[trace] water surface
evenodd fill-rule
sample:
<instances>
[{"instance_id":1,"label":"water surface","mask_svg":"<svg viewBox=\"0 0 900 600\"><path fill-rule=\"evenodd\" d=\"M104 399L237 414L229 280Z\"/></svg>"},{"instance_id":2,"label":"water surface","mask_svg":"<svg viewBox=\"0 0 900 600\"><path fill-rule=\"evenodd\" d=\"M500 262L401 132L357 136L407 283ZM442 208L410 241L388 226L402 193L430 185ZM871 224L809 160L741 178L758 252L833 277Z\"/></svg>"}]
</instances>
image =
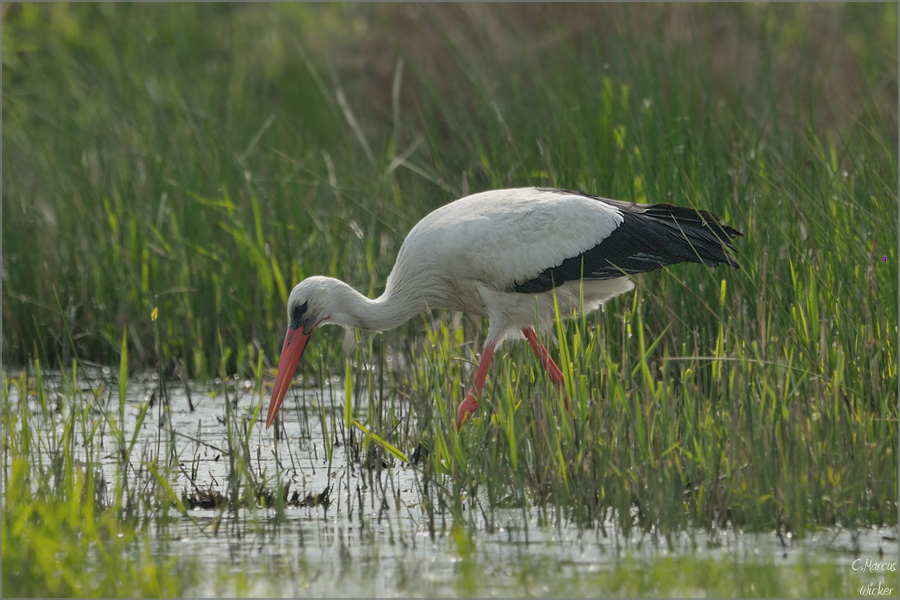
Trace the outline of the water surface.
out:
<instances>
[{"instance_id":1,"label":"water surface","mask_svg":"<svg viewBox=\"0 0 900 600\"><path fill-rule=\"evenodd\" d=\"M734 564L737 570L762 565L786 578L793 577L797 566L840 570L856 577L853 582L893 585L897 573L861 570L868 563L897 563L897 528L831 529L810 533L802 540L771 533L743 533L732 528L689 531L666 537L654 531L624 536L612 518L589 531L531 508L494 508L488 512L481 501L459 524L448 511L428 513L422 500L422 479L415 466L391 459L370 469L363 467L344 443L342 381L334 380L313 390L294 385L286 398L280 439L263 427L267 397L246 445L253 479L262 487L274 490L277 479L291 486L282 518L273 508L205 508L197 500L230 493L226 393L220 381L207 385L170 381L168 413L157 399L141 430L131 460L135 481L150 480L142 461L173 465L168 480L174 491L191 506L187 517L175 512L162 530L151 527L146 532L155 553L198 560L207 576L193 593L197 595L222 595L240 591L252 595L390 596L531 595L626 593L632 589L615 578L650 578L636 588L641 593L703 595L706 588L654 581L670 571L721 563ZM226 383L235 429L247 424L261 402L250 381L238 379ZM125 411L128 436L134 431L142 404L159 391L155 376L129 379ZM90 372L101 405L113 412L118 410L117 387L107 368ZM101 419L101 465L110 487L116 481L115 440ZM221 589L216 576L222 569L250 573L254 588L247 590ZM60 433L67 410L66 394L49 394L53 419L37 422ZM59 372L45 377L49 388L62 390ZM323 414L333 443L330 461L322 423ZM364 406L354 412L356 419L367 422ZM833 594L859 596L856 587ZM40 413L36 399L29 398L29 407Z\"/></svg>"}]
</instances>

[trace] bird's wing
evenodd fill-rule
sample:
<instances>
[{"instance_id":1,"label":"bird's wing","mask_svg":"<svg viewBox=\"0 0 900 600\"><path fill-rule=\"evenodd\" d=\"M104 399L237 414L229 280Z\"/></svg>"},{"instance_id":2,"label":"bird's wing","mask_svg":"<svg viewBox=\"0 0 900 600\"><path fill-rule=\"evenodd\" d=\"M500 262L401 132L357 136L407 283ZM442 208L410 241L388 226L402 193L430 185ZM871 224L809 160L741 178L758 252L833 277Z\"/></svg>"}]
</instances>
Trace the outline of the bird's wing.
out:
<instances>
[{"instance_id":1,"label":"bird's wing","mask_svg":"<svg viewBox=\"0 0 900 600\"><path fill-rule=\"evenodd\" d=\"M395 272L404 273L403 280L411 272L422 278L440 277L450 288L466 281L479 282L499 291L530 293L545 292L568 281L582 279L610 279L647 271L683 261L702 262L714 266L722 262L734 266L738 264L726 253L730 238L741 234L730 228L719 225L717 217L706 212L666 205L641 205L609 200L566 190L526 188L483 192L450 203L429 214L412 229L400 251Z\"/></svg>"},{"instance_id":2,"label":"bird's wing","mask_svg":"<svg viewBox=\"0 0 900 600\"><path fill-rule=\"evenodd\" d=\"M539 277L545 270L562 265L567 259L580 256L598 245L612 234L624 220L620 210L584 195L559 193L532 188L483 192L453 202L428 215L410 233L404 245L410 254L440 256L441 267L453 280L475 280L501 291L519 291L517 287Z\"/></svg>"},{"instance_id":3,"label":"bird's wing","mask_svg":"<svg viewBox=\"0 0 900 600\"><path fill-rule=\"evenodd\" d=\"M721 263L740 268L728 251L732 246L730 239L742 234L732 228L720 225L718 217L706 211L664 204L650 205L634 204L590 196L566 190L540 190L565 197L585 197L615 212L621 219L613 230L605 230L606 235L592 246L547 267L531 278L514 284L511 291L526 293L537 293L546 291L567 281L585 279L610 279L649 271L680 262L701 262L713 268Z\"/></svg>"}]
</instances>

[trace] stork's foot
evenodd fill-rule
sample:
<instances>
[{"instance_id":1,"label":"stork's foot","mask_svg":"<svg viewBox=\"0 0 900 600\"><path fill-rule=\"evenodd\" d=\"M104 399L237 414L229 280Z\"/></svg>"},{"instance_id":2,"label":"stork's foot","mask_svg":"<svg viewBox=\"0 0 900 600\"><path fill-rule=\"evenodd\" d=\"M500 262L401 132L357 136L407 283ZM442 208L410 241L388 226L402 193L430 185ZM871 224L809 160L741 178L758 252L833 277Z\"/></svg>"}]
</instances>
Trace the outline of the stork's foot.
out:
<instances>
[{"instance_id":1,"label":"stork's foot","mask_svg":"<svg viewBox=\"0 0 900 600\"><path fill-rule=\"evenodd\" d=\"M410 457L410 461L414 464L418 464L421 460L423 463L430 453L430 449L425 444L420 441L413 453Z\"/></svg>"},{"instance_id":2,"label":"stork's foot","mask_svg":"<svg viewBox=\"0 0 900 600\"><path fill-rule=\"evenodd\" d=\"M470 393L460 405L458 415L457 430L459 430L467 419L477 410L479 404L474 394Z\"/></svg>"}]
</instances>

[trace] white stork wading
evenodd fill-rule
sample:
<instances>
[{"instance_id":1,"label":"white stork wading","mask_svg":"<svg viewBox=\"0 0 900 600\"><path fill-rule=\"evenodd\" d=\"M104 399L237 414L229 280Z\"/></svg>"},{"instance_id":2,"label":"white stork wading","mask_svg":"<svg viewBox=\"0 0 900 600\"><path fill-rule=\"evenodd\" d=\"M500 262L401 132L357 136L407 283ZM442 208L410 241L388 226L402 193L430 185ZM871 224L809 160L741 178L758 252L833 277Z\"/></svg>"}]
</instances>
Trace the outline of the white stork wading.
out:
<instances>
[{"instance_id":1,"label":"white stork wading","mask_svg":"<svg viewBox=\"0 0 900 600\"><path fill-rule=\"evenodd\" d=\"M719 224L719 218L709 212L666 204L646 205L617 201L561 189L525 188L482 192L459 199L428 214L407 234L382 296L372 301L338 279L316 276L305 279L292 290L287 307L288 325L265 427L270 428L281 405L301 355L315 327L332 324L377 331L392 329L425 310L450 309L489 318L489 329L471 391L459 407L457 428L476 410L493 354L504 339L524 335L553 382L562 387L563 375L538 339L532 325L549 326L555 317L554 293L562 316L572 316L583 307L586 312L594 311L604 302L635 287L627 276L682 262L701 262L713 268L721 263L740 268L728 251L739 231Z\"/></svg>"}]
</instances>

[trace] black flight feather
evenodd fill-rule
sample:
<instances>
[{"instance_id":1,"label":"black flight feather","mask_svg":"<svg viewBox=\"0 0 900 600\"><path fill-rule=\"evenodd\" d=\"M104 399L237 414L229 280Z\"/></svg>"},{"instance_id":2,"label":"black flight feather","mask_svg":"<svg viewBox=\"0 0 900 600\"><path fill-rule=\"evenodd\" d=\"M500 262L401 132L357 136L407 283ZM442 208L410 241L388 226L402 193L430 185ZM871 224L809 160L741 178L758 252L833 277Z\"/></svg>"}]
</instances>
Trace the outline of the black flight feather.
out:
<instances>
[{"instance_id":1,"label":"black flight feather","mask_svg":"<svg viewBox=\"0 0 900 600\"><path fill-rule=\"evenodd\" d=\"M743 235L736 230L720 223L719 217L707 211L664 204L647 205L616 201L567 190L539 188L544 191L585 196L614 207L619 211L624 220L610 235L595 246L578 255L563 260L560 264L549 267L532 279L515 283L511 291L523 293L542 293L566 282L580 279L603 280L655 270L665 266L682 262L701 262L713 268L722 263L740 269L739 265L728 250L733 248L731 238Z\"/></svg>"}]
</instances>

